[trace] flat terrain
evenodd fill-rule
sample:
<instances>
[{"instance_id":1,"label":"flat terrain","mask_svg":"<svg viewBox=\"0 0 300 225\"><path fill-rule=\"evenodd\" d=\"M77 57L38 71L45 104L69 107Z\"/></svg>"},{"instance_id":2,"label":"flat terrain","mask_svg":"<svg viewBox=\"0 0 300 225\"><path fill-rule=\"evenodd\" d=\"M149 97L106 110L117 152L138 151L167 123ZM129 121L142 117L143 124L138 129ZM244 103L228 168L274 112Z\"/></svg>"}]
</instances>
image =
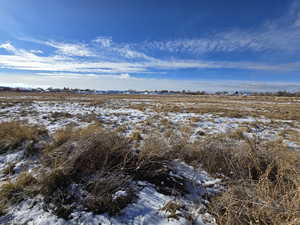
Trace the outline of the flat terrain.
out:
<instances>
[{"instance_id":1,"label":"flat terrain","mask_svg":"<svg viewBox=\"0 0 300 225\"><path fill-rule=\"evenodd\" d=\"M39 94L1 93L0 98L0 121L23 120L33 124L42 125L53 132L66 126L87 126L96 122L109 129L117 129L128 136L138 131L143 137L152 132L157 132L167 137L170 133L178 133L189 136L191 141L218 133L224 133L239 129L250 135L255 134L264 139L273 139L282 138L287 145L299 149L300 113L300 98L278 97L226 96L180 96L112 95Z\"/></svg>"},{"instance_id":2,"label":"flat terrain","mask_svg":"<svg viewBox=\"0 0 300 225\"><path fill-rule=\"evenodd\" d=\"M230 156L232 161L225 165L218 164L217 152L207 157L211 151L232 149L252 149L252 153L261 150L259 146L281 146L281 151L296 153L300 150L300 98L265 96L238 96L140 95L87 95L60 93L24 93L2 92L0 96L0 165L0 202L0 224L165 224L229 224L230 218L220 214L220 202L211 205L215 198L230 190L231 184L238 178L260 183L260 176L267 173L269 167L261 165L250 167L255 160L235 165L240 153ZM295 211L289 218L282 216L277 220L288 224L297 224L299 217L299 211ZM259 172L247 177L243 177L235 171L245 169L255 169ZM254 217L239 224L250 224L255 220L260 224L280 224L271 222L259 221ZM68 181L62 184L58 176ZM126 154L118 151L126 148ZM112 187L102 186L109 182ZM54 179L49 184L44 180ZM299 205L290 207L298 209ZM243 211L246 219L248 214ZM238 224L232 220L231 224ZM228 165L233 165L229 170Z\"/></svg>"}]
</instances>

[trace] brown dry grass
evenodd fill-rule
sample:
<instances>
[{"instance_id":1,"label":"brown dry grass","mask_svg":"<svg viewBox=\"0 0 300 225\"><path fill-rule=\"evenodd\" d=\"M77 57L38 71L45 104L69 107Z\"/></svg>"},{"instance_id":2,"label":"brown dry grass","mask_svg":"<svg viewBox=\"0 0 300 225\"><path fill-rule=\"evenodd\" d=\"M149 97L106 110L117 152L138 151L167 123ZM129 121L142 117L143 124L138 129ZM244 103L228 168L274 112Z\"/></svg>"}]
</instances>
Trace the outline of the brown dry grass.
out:
<instances>
[{"instance_id":1,"label":"brown dry grass","mask_svg":"<svg viewBox=\"0 0 300 225\"><path fill-rule=\"evenodd\" d=\"M113 215L116 214L129 203L134 201L136 187L134 181L143 180L155 184L158 190L163 193L167 194L184 192L185 187L182 180L170 176L171 167L168 165L170 161L168 154L170 149L164 141L155 137L146 139L144 147L140 153L132 151L129 138L126 138L116 133L100 130L96 131L75 132L76 134L70 135L67 139L63 138L64 142L59 145L56 144L45 152L43 159L44 165L49 168L51 172L46 175L40 180L42 193L48 202L57 207L50 209L59 216L67 218L72 211L71 206L73 201L76 201L78 206L83 206L91 211L99 213L107 212ZM89 194L80 201L74 199L69 189L71 184L75 184ZM114 195L118 190L122 190L127 193L125 197L115 198ZM73 199L70 203L66 199Z\"/></svg>"},{"instance_id":2,"label":"brown dry grass","mask_svg":"<svg viewBox=\"0 0 300 225\"><path fill-rule=\"evenodd\" d=\"M202 145L198 147L199 160L204 168L208 171L215 174L224 174L230 178L228 189L224 193L212 200L210 207L211 211L216 217L220 225L235 225L246 224L269 225L296 224L300 217L300 157L298 153L293 151L288 150L286 146L279 142L262 143L257 139L248 139L244 137L244 142L237 142L227 137L220 137L213 140L208 140Z\"/></svg>"},{"instance_id":3,"label":"brown dry grass","mask_svg":"<svg viewBox=\"0 0 300 225\"><path fill-rule=\"evenodd\" d=\"M35 191L37 191L31 186L37 183L37 180L30 174L25 172L25 173L20 174L16 180L14 181L9 181L5 183L0 186L0 204L2 207L2 211L4 211L9 205L17 203L25 199L29 196L32 196Z\"/></svg>"},{"instance_id":4,"label":"brown dry grass","mask_svg":"<svg viewBox=\"0 0 300 225\"><path fill-rule=\"evenodd\" d=\"M60 146L67 142L69 140L73 138L74 139L79 138L83 136L87 136L91 134L93 134L102 130L101 124L96 122L96 123L91 124L88 126L83 128L79 128L72 126L67 126L63 128L58 130L52 135L53 139L53 141L48 147L46 150L47 151L51 151L51 150Z\"/></svg>"},{"instance_id":5,"label":"brown dry grass","mask_svg":"<svg viewBox=\"0 0 300 225\"><path fill-rule=\"evenodd\" d=\"M178 216L181 216L180 209L184 207L179 203L175 201L168 201L160 210L165 212L167 214L167 218L170 219L174 219L179 220L180 217Z\"/></svg>"},{"instance_id":6,"label":"brown dry grass","mask_svg":"<svg viewBox=\"0 0 300 225\"><path fill-rule=\"evenodd\" d=\"M56 144L46 151L43 159L46 166L50 166L51 170L41 181L42 189L42 193L45 197L47 202L55 205L56 207L52 209L59 217L67 218L72 211L70 204L77 201L69 190L70 185L75 184L88 193L81 201L77 202L78 206L86 207L88 210L99 213L107 212L111 214L116 214L130 202L133 201L134 195L133 190L129 184L130 179L122 173L122 168L130 158L126 159L129 152L128 140L115 133L109 133L96 128L92 129L87 128L85 129L76 130L71 134L67 138L63 132L63 142L59 142L60 145ZM128 194L126 198L114 198L114 193L123 188ZM74 199L67 203L66 199Z\"/></svg>"},{"instance_id":7,"label":"brown dry grass","mask_svg":"<svg viewBox=\"0 0 300 225\"><path fill-rule=\"evenodd\" d=\"M22 146L26 141L32 143L39 140L41 136L43 136L47 135L47 131L43 128L26 124L22 122L18 122L12 121L14 122L4 122L0 124L0 154L2 151L2 153L10 150L14 150ZM26 146L29 148L32 146Z\"/></svg>"},{"instance_id":8,"label":"brown dry grass","mask_svg":"<svg viewBox=\"0 0 300 225\"><path fill-rule=\"evenodd\" d=\"M300 121L300 106L299 97L287 97L265 96L227 96L205 95L201 96L181 95L91 95L83 94L61 93L23 93L1 92L0 95L7 99L1 99L2 104L6 105L20 103L29 104L33 101L37 100L42 101L56 101L69 102L70 100L89 104L92 106L97 106L101 105L105 102L110 103L111 100L121 100L125 99L135 101L139 99L140 103L131 104L128 106L142 111L149 109L159 112L187 112L203 114L204 113L210 113L230 117L245 117L250 116L257 117L264 116L271 119L295 120ZM142 103L145 100L152 100L149 104Z\"/></svg>"},{"instance_id":9,"label":"brown dry grass","mask_svg":"<svg viewBox=\"0 0 300 225\"><path fill-rule=\"evenodd\" d=\"M186 140L176 137L170 138L169 142L154 135L146 138L141 152L137 154L130 151L130 147L123 138L114 134L96 134L88 139L84 138L80 140L80 151L66 154L66 148L62 152L69 156L63 156L59 153L61 160L57 165L62 166L60 170L54 170L52 175L45 180L54 182L45 185L54 193L57 187L63 187L69 179L84 182L88 181L80 178L80 174L88 175L97 171L96 179L91 182L89 198L84 201L84 205L92 211L99 212L109 212L114 215L135 198L134 189L130 185L132 180L145 180L156 185L159 191L165 194L171 194L176 190L181 194L186 191L180 180L175 181L168 176L170 169L167 164L173 159L180 159L190 164L201 166L211 173L217 175L221 174L227 177L227 187L225 192L212 199L209 207L210 211L217 219L219 225L238 225L242 224L261 225L279 225L283 224L294 225L298 224L300 216L300 158L298 153L291 151L280 142L261 142L259 138L251 139L244 136L242 130L232 134L215 136L190 145ZM112 196L119 187L126 188L130 197L123 199L118 202L114 201ZM176 216L175 210L169 212L172 216ZM160 185L163 180L164 186ZM112 206L107 209L107 205Z\"/></svg>"},{"instance_id":10,"label":"brown dry grass","mask_svg":"<svg viewBox=\"0 0 300 225\"><path fill-rule=\"evenodd\" d=\"M138 131L134 131L131 135L131 139L135 141L139 141L143 140L143 137L142 137L140 132Z\"/></svg>"},{"instance_id":11,"label":"brown dry grass","mask_svg":"<svg viewBox=\"0 0 300 225\"><path fill-rule=\"evenodd\" d=\"M287 130L282 130L279 134L279 136L281 136L286 140L287 140L291 141L300 145L300 132L299 130L291 129L285 129Z\"/></svg>"},{"instance_id":12,"label":"brown dry grass","mask_svg":"<svg viewBox=\"0 0 300 225\"><path fill-rule=\"evenodd\" d=\"M211 200L209 208L210 212L215 216L219 225L267 225L280 225L284 224L293 225L299 224L300 214L300 157L298 153L287 148L281 141L271 142L263 142L258 138L249 139L243 135L242 131L238 131L237 133L225 135L219 135L208 138L194 144L187 143L184 139L174 138L169 144L157 138L150 140L146 145L149 149L145 148L145 150L143 158L152 157L168 158L170 160L178 158L186 162L195 166L200 166L207 171L217 176L224 175L228 178L224 180L227 190Z\"/></svg>"},{"instance_id":13,"label":"brown dry grass","mask_svg":"<svg viewBox=\"0 0 300 225\"><path fill-rule=\"evenodd\" d=\"M11 175L14 173L13 169L14 171L15 163L10 163L3 169L2 173L5 175Z\"/></svg>"}]
</instances>

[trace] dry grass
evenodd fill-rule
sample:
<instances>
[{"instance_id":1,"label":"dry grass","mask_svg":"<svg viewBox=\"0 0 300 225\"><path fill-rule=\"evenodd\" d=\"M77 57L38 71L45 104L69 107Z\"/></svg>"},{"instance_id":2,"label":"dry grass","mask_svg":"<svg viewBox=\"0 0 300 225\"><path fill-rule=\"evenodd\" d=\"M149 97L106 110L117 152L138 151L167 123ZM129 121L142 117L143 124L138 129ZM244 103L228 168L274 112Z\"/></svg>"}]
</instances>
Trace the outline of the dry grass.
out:
<instances>
[{"instance_id":1,"label":"dry grass","mask_svg":"<svg viewBox=\"0 0 300 225\"><path fill-rule=\"evenodd\" d=\"M135 141L139 141L143 140L143 139L140 132L138 131L136 131L131 134L131 139Z\"/></svg>"},{"instance_id":2,"label":"dry grass","mask_svg":"<svg viewBox=\"0 0 300 225\"><path fill-rule=\"evenodd\" d=\"M177 158L195 166L200 164L205 170L217 176L222 175L226 176L227 191L212 199L211 198L210 211L217 219L219 225L267 225L283 225L281 224L294 225L299 224L300 214L300 157L298 152L289 150L281 141L271 142L263 142L258 138L250 139L246 138L241 130L233 134L214 136L194 144L190 144L179 138L175 138L171 145L157 139L159 138L151 139L145 144L145 148L141 153L140 157L145 159L147 157L164 159L168 158L169 160ZM176 216L173 209L171 214Z\"/></svg>"},{"instance_id":3,"label":"dry grass","mask_svg":"<svg viewBox=\"0 0 300 225\"><path fill-rule=\"evenodd\" d=\"M31 186L37 183L37 181L33 176L28 173L21 173L15 181L10 181L0 186L0 205L2 206L2 210L6 209L9 205L17 203L25 199L29 196L32 196L36 190Z\"/></svg>"},{"instance_id":4,"label":"dry grass","mask_svg":"<svg viewBox=\"0 0 300 225\"><path fill-rule=\"evenodd\" d=\"M36 127L38 126L33 126L20 122L4 122L0 124L0 154L2 151L2 153L7 151L14 150L20 147L27 147L29 151L34 150L28 148L32 148L34 142L38 141L41 137L42 136L47 136L47 132L44 128ZM26 142L30 145L24 146L25 142Z\"/></svg>"},{"instance_id":5,"label":"dry grass","mask_svg":"<svg viewBox=\"0 0 300 225\"><path fill-rule=\"evenodd\" d=\"M243 224L248 225L279 225L283 224L292 225L299 224L300 212L300 158L298 153L289 150L280 142L261 142L259 138L249 139L243 135L243 130L239 130L232 134L215 136L203 140L194 144L189 144L184 138L174 137L170 138L169 142L155 135L145 138L143 147L139 153L131 152L128 140L114 133L97 133L79 138L76 145L72 145L74 138L57 148L53 150L51 157L55 168L51 174L45 178L44 185L45 194L57 204L63 206L57 209L57 215L66 216L72 211L66 202L61 202L60 198L67 199L68 194L58 195L57 190L67 190L71 182L81 185L90 194L80 203L91 211L100 213L108 212L112 215L116 214L129 203L135 200L135 190L133 180L144 180L156 185L158 191L165 194L182 194L186 192L183 181L169 176L171 169L168 163L173 159L180 159L190 164L195 165L199 164L209 172L217 175L222 174L228 177L226 191L218 196L212 199L209 208L211 212L217 219L219 225L238 225ZM169 203L163 209L172 219L177 217L179 206ZM125 190L126 196L118 200L114 199L114 194L121 190Z\"/></svg>"},{"instance_id":6,"label":"dry grass","mask_svg":"<svg viewBox=\"0 0 300 225\"><path fill-rule=\"evenodd\" d=\"M135 200L136 198L135 190L131 187L131 179L129 176L119 175L115 174L114 176L110 175L105 176L101 176L94 182L89 186L88 190L90 194L84 202L85 206L92 211L98 213L103 213L107 212L111 215L115 215L119 213L122 209ZM123 195L117 195L118 191L123 191L122 189L126 190Z\"/></svg>"},{"instance_id":7,"label":"dry grass","mask_svg":"<svg viewBox=\"0 0 300 225\"><path fill-rule=\"evenodd\" d=\"M67 126L63 128L58 130L52 135L53 139L53 141L48 147L46 150L47 151L51 151L51 150L60 146L67 142L69 140L73 138L74 139L79 138L83 136L87 136L96 132L102 131L102 129L101 124L96 122L96 123L91 124L88 126L83 128L79 128L72 126Z\"/></svg>"},{"instance_id":8,"label":"dry grass","mask_svg":"<svg viewBox=\"0 0 300 225\"><path fill-rule=\"evenodd\" d=\"M190 120L192 123L197 123L202 121L202 119L198 117L191 117Z\"/></svg>"},{"instance_id":9,"label":"dry grass","mask_svg":"<svg viewBox=\"0 0 300 225\"><path fill-rule=\"evenodd\" d=\"M131 104L130 107L131 109L135 109L143 112L148 108L149 108L149 105L145 104Z\"/></svg>"},{"instance_id":10,"label":"dry grass","mask_svg":"<svg viewBox=\"0 0 300 225\"><path fill-rule=\"evenodd\" d=\"M170 219L174 219L179 220L179 216L181 216L181 213L178 211L184 207L179 203L175 201L168 201L160 210L165 212L167 214L167 218Z\"/></svg>"},{"instance_id":11,"label":"dry grass","mask_svg":"<svg viewBox=\"0 0 300 225\"><path fill-rule=\"evenodd\" d=\"M166 156L170 150L170 149L167 143L163 138L159 138L159 136L154 134L153 135L148 137L145 139L143 147L140 153L139 154L139 159L142 160L143 160L156 157L162 158L166 157Z\"/></svg>"},{"instance_id":12,"label":"dry grass","mask_svg":"<svg viewBox=\"0 0 300 225\"><path fill-rule=\"evenodd\" d=\"M98 123L100 126L100 121L97 114L93 113L89 113L89 114L80 115L76 115L77 118L81 120L80 121L88 123Z\"/></svg>"},{"instance_id":13,"label":"dry grass","mask_svg":"<svg viewBox=\"0 0 300 225\"><path fill-rule=\"evenodd\" d=\"M249 139L244 136L250 125L229 134L202 138L198 143L190 144L183 135L177 136L172 132L175 128L173 124L157 115L144 123L149 126L158 121L168 129L165 133L167 140L154 135L146 138L140 152L131 151L132 146L127 138L113 132L105 132L98 124L85 129L66 128L55 133L53 137L53 142L43 153L43 162L49 172L40 180L41 190L49 206L54 204L53 212L62 217L67 218L74 209L74 205L99 213L107 212L113 215L117 213L129 203L135 200L135 181L142 180L155 184L158 190L165 194L181 194L185 192L184 182L169 176L172 169L169 164L172 159L179 159L196 166L200 165L212 174L226 176L226 191L213 199L209 207L220 225L236 225L241 224L250 225L294 225L299 224L300 198L300 164L299 153L288 150L281 142L271 143L265 143L257 139ZM97 105L113 99L151 99L155 101L155 105L149 106L143 103L131 106L142 111L148 108L158 112L176 112L211 113L230 117L265 116L272 119L287 119L300 120L299 98L277 98L269 96L246 97L210 96L133 96L124 95L105 96L50 94L41 95L33 94L26 102L42 96L42 101L66 101L70 98L86 98L81 101ZM14 122L1 124L0 129L0 147L6 151L22 146L24 142L34 140L39 136L33 127ZM26 195L22 186L29 187L24 181L9 182L0 188L0 214L7 205L20 200ZM298 132L287 131L281 135L292 140L299 140ZM71 187L76 187L88 193L86 197L72 195ZM170 203L164 210L175 217L178 210ZM123 191L128 194L116 198L115 194L119 191ZM189 126L180 129L184 135L189 133ZM6 107L13 106L17 102L8 100ZM197 117L193 117L191 123L199 122ZM119 133L127 128L119 128ZM137 134L135 139L139 139Z\"/></svg>"},{"instance_id":14,"label":"dry grass","mask_svg":"<svg viewBox=\"0 0 300 225\"><path fill-rule=\"evenodd\" d=\"M53 210L58 216L67 218L71 211L71 202L79 201L78 206L86 207L88 210L99 213L102 212L107 212L111 214L115 214L123 208L134 199L134 194L133 190L130 186L130 180L122 169L131 158L127 157L129 154L129 149L128 140L115 133L109 133L98 130L83 129L75 131L66 139L64 135L64 144L57 145L46 152L44 158L46 165L50 165L52 171L41 180L42 188L42 193L46 196L46 200L57 206ZM69 186L73 184L77 184L80 188L89 194L80 200L74 198ZM128 193L127 198L114 198L114 193L122 189ZM65 199L72 199L70 203Z\"/></svg>"},{"instance_id":15,"label":"dry grass","mask_svg":"<svg viewBox=\"0 0 300 225\"><path fill-rule=\"evenodd\" d=\"M6 214L7 212L6 213L7 207L5 205L0 202L0 216L2 216Z\"/></svg>"},{"instance_id":16,"label":"dry grass","mask_svg":"<svg viewBox=\"0 0 300 225\"><path fill-rule=\"evenodd\" d=\"M50 115L51 118L55 121L60 119L71 118L73 117L73 115L67 112L52 112Z\"/></svg>"},{"instance_id":17,"label":"dry grass","mask_svg":"<svg viewBox=\"0 0 300 225\"><path fill-rule=\"evenodd\" d=\"M212 212L216 215L219 224L233 225L248 224L270 224L278 225L287 224L294 225L299 224L299 220L300 216L299 211L299 195L298 197L294 187L290 187L286 184L281 184L270 182L270 180L262 177L258 182L248 181L244 181L238 184L231 185L225 193L213 200L211 207Z\"/></svg>"},{"instance_id":18,"label":"dry grass","mask_svg":"<svg viewBox=\"0 0 300 225\"><path fill-rule=\"evenodd\" d=\"M299 221L300 215L300 157L298 153L289 150L281 143L263 143L256 139L251 140L243 137L243 142L239 141L237 142L225 136L212 139L207 141L198 147L199 160L207 171L216 174L224 174L230 178L228 189L225 193L215 198L210 205L211 211L216 217L220 225L232 225L249 224L265 225L298 224L294 221Z\"/></svg>"},{"instance_id":19,"label":"dry grass","mask_svg":"<svg viewBox=\"0 0 300 225\"><path fill-rule=\"evenodd\" d=\"M127 129L128 131L129 127L125 125L120 125L122 126L118 126L115 130L115 132L120 133L124 133Z\"/></svg>"},{"instance_id":20,"label":"dry grass","mask_svg":"<svg viewBox=\"0 0 300 225\"><path fill-rule=\"evenodd\" d=\"M170 160L168 155L170 148L161 139L153 138L146 139L142 151L138 153L131 150L130 139L124 137L119 134L112 132L98 131L84 134L81 132L72 135L60 145L54 145L54 147L45 151L44 160L45 165L49 167L50 171L40 182L42 186L41 190L48 204L56 206L50 209L59 216L67 218L72 211L72 202L76 202L78 207L85 207L90 211L100 213L107 212L113 215L117 213L135 199L136 181L144 180L156 185L158 191L167 194L181 193L185 192L184 182L179 178L171 177L170 173L172 169L169 164ZM81 190L89 194L81 199L75 198L70 190L71 185L75 185ZM124 191L127 195L115 198L115 195L119 191Z\"/></svg>"},{"instance_id":21,"label":"dry grass","mask_svg":"<svg viewBox=\"0 0 300 225\"><path fill-rule=\"evenodd\" d=\"M2 171L4 175L12 175L14 172L15 163L10 163L2 170L4 171Z\"/></svg>"},{"instance_id":22,"label":"dry grass","mask_svg":"<svg viewBox=\"0 0 300 225\"><path fill-rule=\"evenodd\" d=\"M168 129L172 128L172 122L169 120L165 118L164 118L160 120L160 124L164 126L166 128L170 128Z\"/></svg>"},{"instance_id":23,"label":"dry grass","mask_svg":"<svg viewBox=\"0 0 300 225\"><path fill-rule=\"evenodd\" d=\"M287 140L294 142L298 144L300 144L300 134L299 130L289 129L285 130L284 130L279 133L279 137L280 136Z\"/></svg>"},{"instance_id":24,"label":"dry grass","mask_svg":"<svg viewBox=\"0 0 300 225\"><path fill-rule=\"evenodd\" d=\"M145 96L145 98L153 100L152 105L151 103L146 105L142 103L137 106L137 109L142 110L149 109L159 113L164 112L182 113L186 112L191 113L203 114L207 113L214 114L221 116L238 118L251 116L252 117L259 117L264 116L271 119L294 120L300 121L300 115L299 98L282 98L259 96L238 97L230 96L162 96L158 97L150 96ZM192 118L192 122L197 122L197 118Z\"/></svg>"}]
</instances>

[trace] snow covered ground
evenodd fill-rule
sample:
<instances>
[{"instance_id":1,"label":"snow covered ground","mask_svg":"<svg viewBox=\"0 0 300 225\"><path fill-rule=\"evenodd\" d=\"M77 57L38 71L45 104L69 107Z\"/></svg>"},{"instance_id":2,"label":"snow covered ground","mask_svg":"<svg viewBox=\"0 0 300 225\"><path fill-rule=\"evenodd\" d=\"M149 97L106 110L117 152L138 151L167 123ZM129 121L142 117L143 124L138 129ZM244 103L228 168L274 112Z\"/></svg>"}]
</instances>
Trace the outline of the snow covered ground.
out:
<instances>
[{"instance_id":1,"label":"snow covered ground","mask_svg":"<svg viewBox=\"0 0 300 225\"><path fill-rule=\"evenodd\" d=\"M6 105L0 108L0 122L4 122L16 120L26 121L31 124L36 124L44 126L52 133L67 126L85 127L91 124L100 123L105 129L115 129L129 137L137 131L144 138L156 131L163 137L169 137L168 132L188 136L190 143L216 134L228 133L239 129L247 136L255 135L264 140L270 140L283 139L284 143L292 149L300 149L300 141L296 138L291 138L287 135L281 135L286 130L292 130L300 134L300 121L286 120L276 120L263 117L256 118L251 116L238 118L221 116L213 113L163 112L155 111L155 107L164 104L150 99L111 99L102 104L93 104L84 98L67 101L45 101L38 99L26 102L21 100L15 103ZM161 225L166 224L188 224L211 225L216 224L215 219L206 212L207 196L212 196L222 190L221 179L212 177L204 171L195 169L191 166L179 161L173 161L174 175L184 178L189 186L189 193L178 197L163 194L158 192L152 184L142 181L137 184L141 187L136 202L130 204L117 216L112 217L107 214L94 214L90 212L82 211L74 212L71 219L67 221L58 217L43 208L42 195L24 201L10 208L7 214L0 217L0 224L26 224L30 225L71 224L93 225L124 224L142 225L151 224ZM35 167L40 167L34 158L24 159L22 150L14 152L0 154L0 184L4 183L8 178L3 172L8 165L15 164L15 173L9 179L13 179L23 171L33 172ZM174 204L181 205L174 212L168 208L168 204ZM140 110L133 106L141 104L148 107ZM125 194L120 192L115 195ZM139 145L143 144L142 140Z\"/></svg>"},{"instance_id":2,"label":"snow covered ground","mask_svg":"<svg viewBox=\"0 0 300 225\"><path fill-rule=\"evenodd\" d=\"M68 125L82 126L86 126L99 120L105 128L111 128L126 127L125 134L129 135L136 130L148 130L155 129L161 132L166 130L164 124L161 124L161 120L168 120L172 126L173 131L182 127L189 127L191 131L190 137L194 140L199 138L199 131L206 135L222 133L227 133L239 128L248 128L243 131L250 135L254 134L264 139L270 140L280 138L279 134L286 130L294 129L296 132L300 132L300 122L291 120L277 120L261 117L257 118L249 116L240 118L225 117L210 113L198 114L200 113L158 112L154 111L151 106L162 104L146 99L136 100L132 102L128 99L120 100L112 100L102 105L93 105L88 102L74 101L66 102L62 101L36 101L28 103L21 102L11 106L0 109L0 121L23 120L27 121L31 123L45 126L51 133ZM300 140L297 142L288 139L284 141L292 148L300 148ZM144 103L150 107L143 110L132 108L132 105Z\"/></svg>"},{"instance_id":3,"label":"snow covered ground","mask_svg":"<svg viewBox=\"0 0 300 225\"><path fill-rule=\"evenodd\" d=\"M139 182L138 186L142 187L138 194L138 200L125 208L119 216L111 217L107 214L96 215L90 212L82 211L75 212L70 216L73 218L67 221L52 214L44 209L41 196L26 200L15 206L10 209L7 215L0 217L0 224L21 224L36 225L69 224L76 225L80 224L85 225L96 225L100 224L107 225L113 224L120 225L127 224L138 225L155 224L162 225L166 224L171 225L189 224L208 225L215 225L216 223L214 218L206 212L206 196L213 195L221 190L222 186L218 184L221 179L215 179L211 177L203 171L196 171L191 167L181 162L174 161L174 167L178 173L175 175L190 179L190 187L191 191L189 195L177 197L166 195L159 193L152 184L145 182ZM171 217L173 210L168 210L167 206L174 203L183 206L174 211L178 217L176 218Z\"/></svg>"}]
</instances>

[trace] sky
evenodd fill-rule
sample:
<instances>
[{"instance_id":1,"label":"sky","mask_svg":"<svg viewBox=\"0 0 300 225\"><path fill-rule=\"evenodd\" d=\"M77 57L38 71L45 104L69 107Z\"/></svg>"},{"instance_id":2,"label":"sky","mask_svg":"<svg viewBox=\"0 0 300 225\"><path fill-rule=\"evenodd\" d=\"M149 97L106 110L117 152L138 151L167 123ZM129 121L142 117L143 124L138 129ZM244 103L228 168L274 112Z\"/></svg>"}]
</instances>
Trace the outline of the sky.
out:
<instances>
[{"instance_id":1,"label":"sky","mask_svg":"<svg viewBox=\"0 0 300 225\"><path fill-rule=\"evenodd\" d=\"M111 0L0 0L0 86L27 87L62 87L104 90L159 90L163 89L176 90L222 91L276 91L280 90L300 91L300 0L253 0L249 1L231 0Z\"/></svg>"}]
</instances>

